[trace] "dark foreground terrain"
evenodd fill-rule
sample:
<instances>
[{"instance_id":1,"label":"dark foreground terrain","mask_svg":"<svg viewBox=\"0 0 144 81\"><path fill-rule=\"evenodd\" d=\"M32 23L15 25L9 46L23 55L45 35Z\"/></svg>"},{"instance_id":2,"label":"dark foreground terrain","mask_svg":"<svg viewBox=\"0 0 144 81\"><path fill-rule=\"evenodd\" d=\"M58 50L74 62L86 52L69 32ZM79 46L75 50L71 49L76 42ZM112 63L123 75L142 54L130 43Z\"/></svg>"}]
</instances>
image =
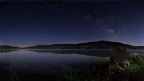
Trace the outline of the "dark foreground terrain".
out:
<instances>
[{"instance_id":1,"label":"dark foreground terrain","mask_svg":"<svg viewBox=\"0 0 144 81\"><path fill-rule=\"evenodd\" d=\"M107 61L108 62L104 61L106 62L100 62L96 64L93 63L88 65L81 64L79 65L75 65L71 67L70 66L68 67L69 66L64 67L60 70L54 71L42 71L38 73L32 72L18 71L20 72L12 71L11 72L4 68L4 66L8 66L6 65L2 65L2 67L0 71L0 81L96 81L98 80L103 81L108 79L108 68L107 70L109 62Z\"/></svg>"},{"instance_id":2,"label":"dark foreground terrain","mask_svg":"<svg viewBox=\"0 0 144 81\"><path fill-rule=\"evenodd\" d=\"M33 71L33 68L30 68L25 65L21 65L22 69L18 70L13 70L10 65L11 64L5 63L0 63L0 81L144 81L144 55L133 55L129 54L126 50L121 49L117 49L112 52L113 53L110 59L111 60L103 60L97 61L93 63L83 64L79 64L68 66L64 66L60 68L58 67L54 69L56 70L41 70L37 72Z\"/></svg>"},{"instance_id":3,"label":"dark foreground terrain","mask_svg":"<svg viewBox=\"0 0 144 81\"><path fill-rule=\"evenodd\" d=\"M76 65L72 67L67 67L63 68L63 70L55 72L47 71L48 72L43 71L39 73L23 72L24 71L18 72L10 72L6 70L1 68L0 75L0 81L143 81L144 79L144 73L143 68L138 65L134 64L129 69L129 70L122 72L119 71L119 72L112 74L110 72L108 68L110 63L109 61L104 61L102 62L94 63L87 65Z\"/></svg>"}]
</instances>

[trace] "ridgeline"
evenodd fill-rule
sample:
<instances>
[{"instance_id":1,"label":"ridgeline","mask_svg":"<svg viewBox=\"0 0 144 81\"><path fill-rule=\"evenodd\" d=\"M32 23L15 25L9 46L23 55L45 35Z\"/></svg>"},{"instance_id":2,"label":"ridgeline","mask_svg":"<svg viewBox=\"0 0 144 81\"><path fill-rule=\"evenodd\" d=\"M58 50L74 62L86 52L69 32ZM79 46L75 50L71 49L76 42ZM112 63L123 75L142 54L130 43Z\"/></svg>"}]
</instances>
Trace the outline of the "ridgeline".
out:
<instances>
[{"instance_id":1,"label":"ridgeline","mask_svg":"<svg viewBox=\"0 0 144 81\"><path fill-rule=\"evenodd\" d=\"M39 45L26 47L25 49L109 49L118 48L116 47L125 49L138 50L144 50L144 46L135 46L131 45L118 42L104 41L97 41L95 42L88 42L84 43L70 44L59 44L45 45Z\"/></svg>"}]
</instances>

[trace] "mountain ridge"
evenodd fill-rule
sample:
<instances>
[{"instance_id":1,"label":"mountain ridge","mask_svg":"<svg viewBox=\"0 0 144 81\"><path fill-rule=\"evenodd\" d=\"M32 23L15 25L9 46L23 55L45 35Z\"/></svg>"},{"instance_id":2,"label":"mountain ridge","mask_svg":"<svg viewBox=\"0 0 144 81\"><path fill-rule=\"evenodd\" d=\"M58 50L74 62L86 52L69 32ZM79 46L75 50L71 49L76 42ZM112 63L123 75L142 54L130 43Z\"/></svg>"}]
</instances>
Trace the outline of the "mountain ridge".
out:
<instances>
[{"instance_id":1,"label":"mountain ridge","mask_svg":"<svg viewBox=\"0 0 144 81\"><path fill-rule=\"evenodd\" d=\"M7 45L0 45L0 49L108 49L121 48L129 50L144 50L144 46L134 46L132 45L119 42L108 41L102 40L100 41L85 42L83 43L69 44L58 44L44 45L36 45L25 47L19 47Z\"/></svg>"},{"instance_id":2,"label":"mountain ridge","mask_svg":"<svg viewBox=\"0 0 144 81\"><path fill-rule=\"evenodd\" d=\"M129 49L144 50L144 46L134 46L132 45L119 42L108 41L102 40L100 41L87 42L83 43L71 44L58 44L44 45L38 45L26 47L25 49L111 49L116 48L119 47L117 48Z\"/></svg>"}]
</instances>

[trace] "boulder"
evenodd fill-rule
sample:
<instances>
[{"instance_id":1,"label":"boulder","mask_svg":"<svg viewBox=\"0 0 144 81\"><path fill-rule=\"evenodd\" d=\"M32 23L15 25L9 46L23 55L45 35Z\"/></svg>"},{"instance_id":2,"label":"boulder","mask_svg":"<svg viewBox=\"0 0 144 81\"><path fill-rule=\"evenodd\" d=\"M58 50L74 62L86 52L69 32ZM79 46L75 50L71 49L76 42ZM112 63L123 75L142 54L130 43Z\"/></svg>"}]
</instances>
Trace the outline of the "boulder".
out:
<instances>
[{"instance_id":1,"label":"boulder","mask_svg":"<svg viewBox=\"0 0 144 81\"><path fill-rule=\"evenodd\" d=\"M131 69L130 69L132 64L137 64L139 65L143 63L143 62L142 58L137 55L133 54L131 54L125 50L120 48L115 48L117 49L114 49L110 58L109 71L110 77L109 75L110 81L128 81L129 77L128 79L129 74L127 73L129 73Z\"/></svg>"},{"instance_id":2,"label":"boulder","mask_svg":"<svg viewBox=\"0 0 144 81\"><path fill-rule=\"evenodd\" d=\"M120 48L117 48L112 51L112 56L110 58L111 64L110 62L109 69L112 70L117 70L115 69L120 70L127 70L131 63L139 63L143 60L141 58L136 55L132 54L131 54L125 50Z\"/></svg>"},{"instance_id":3,"label":"boulder","mask_svg":"<svg viewBox=\"0 0 144 81\"><path fill-rule=\"evenodd\" d=\"M129 59L129 55L130 55L126 50L119 48L117 48L113 50L112 55L110 58L111 63L121 63Z\"/></svg>"}]
</instances>

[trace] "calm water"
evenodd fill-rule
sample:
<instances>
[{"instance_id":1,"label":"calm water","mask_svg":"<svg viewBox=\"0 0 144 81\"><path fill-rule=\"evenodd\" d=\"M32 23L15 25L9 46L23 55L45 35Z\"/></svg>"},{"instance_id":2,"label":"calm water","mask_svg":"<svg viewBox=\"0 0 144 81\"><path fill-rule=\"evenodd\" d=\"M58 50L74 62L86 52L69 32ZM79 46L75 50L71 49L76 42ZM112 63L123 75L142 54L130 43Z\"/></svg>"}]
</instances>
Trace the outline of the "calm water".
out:
<instances>
[{"instance_id":1,"label":"calm water","mask_svg":"<svg viewBox=\"0 0 144 81\"><path fill-rule=\"evenodd\" d=\"M0 64L9 65L10 70L11 69L15 69L17 70L26 67L32 68L37 70L44 69L48 69L46 70L53 68L66 65L70 65L82 63L90 63L99 60L108 59L111 53L111 50L0 50ZM132 53L144 54L144 51L136 50L138 51L129 51Z\"/></svg>"},{"instance_id":2,"label":"calm water","mask_svg":"<svg viewBox=\"0 0 144 81\"><path fill-rule=\"evenodd\" d=\"M106 58L110 56L109 55L110 51L106 50L108 51L91 50L1 50L0 53L0 64L3 65L7 65L10 71L11 70L13 71L16 70L30 69L31 71L33 70L37 71L40 70L49 70L63 66L72 65L82 63L89 63L93 62L97 60L108 59Z\"/></svg>"},{"instance_id":3,"label":"calm water","mask_svg":"<svg viewBox=\"0 0 144 81\"><path fill-rule=\"evenodd\" d=\"M57 67L61 66L77 64L82 63L89 63L94 62L99 60L108 59L111 53L111 50L0 50L0 64L9 65L9 68L13 70L13 69L18 70L25 67L32 68L37 70L46 69L46 70ZM129 51L132 53L144 54L144 51L136 50L138 51Z\"/></svg>"}]
</instances>

